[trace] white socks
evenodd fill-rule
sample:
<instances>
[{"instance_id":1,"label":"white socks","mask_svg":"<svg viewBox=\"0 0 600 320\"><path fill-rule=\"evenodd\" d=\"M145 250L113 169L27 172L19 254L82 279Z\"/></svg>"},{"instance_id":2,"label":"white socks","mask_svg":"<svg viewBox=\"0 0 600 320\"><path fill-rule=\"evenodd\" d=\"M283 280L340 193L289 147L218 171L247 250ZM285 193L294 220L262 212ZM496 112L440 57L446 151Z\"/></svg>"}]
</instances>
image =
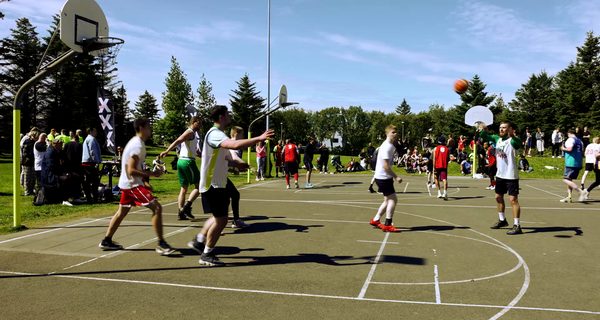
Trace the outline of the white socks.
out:
<instances>
[{"instance_id":1,"label":"white socks","mask_svg":"<svg viewBox=\"0 0 600 320\"><path fill-rule=\"evenodd\" d=\"M375 221L379 221L381 218L381 216L378 212L378 215L377 213L373 219Z\"/></svg>"},{"instance_id":2,"label":"white socks","mask_svg":"<svg viewBox=\"0 0 600 320\"><path fill-rule=\"evenodd\" d=\"M205 243L205 238L201 233L197 235L197 241L201 243Z\"/></svg>"},{"instance_id":3,"label":"white socks","mask_svg":"<svg viewBox=\"0 0 600 320\"><path fill-rule=\"evenodd\" d=\"M207 254L213 251L214 248L211 248L207 246L204 248L204 253L208 253Z\"/></svg>"},{"instance_id":4,"label":"white socks","mask_svg":"<svg viewBox=\"0 0 600 320\"><path fill-rule=\"evenodd\" d=\"M520 218L514 218L514 225L520 225Z\"/></svg>"},{"instance_id":5,"label":"white socks","mask_svg":"<svg viewBox=\"0 0 600 320\"><path fill-rule=\"evenodd\" d=\"M505 221L506 220L504 212L498 212L499 218L501 221Z\"/></svg>"}]
</instances>

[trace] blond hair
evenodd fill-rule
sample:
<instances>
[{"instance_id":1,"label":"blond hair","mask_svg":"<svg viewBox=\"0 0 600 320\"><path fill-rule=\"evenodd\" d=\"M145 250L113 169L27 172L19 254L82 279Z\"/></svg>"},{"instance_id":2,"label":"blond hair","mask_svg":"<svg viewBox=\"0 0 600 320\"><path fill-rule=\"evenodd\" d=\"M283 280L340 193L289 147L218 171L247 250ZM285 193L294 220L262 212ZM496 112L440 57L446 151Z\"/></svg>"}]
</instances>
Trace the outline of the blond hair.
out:
<instances>
[{"instance_id":1,"label":"blond hair","mask_svg":"<svg viewBox=\"0 0 600 320\"><path fill-rule=\"evenodd\" d=\"M238 126L235 126L231 128L230 132L230 136L231 138L235 138L239 132L240 133L243 132L243 128L242 128Z\"/></svg>"},{"instance_id":2,"label":"blond hair","mask_svg":"<svg viewBox=\"0 0 600 320\"><path fill-rule=\"evenodd\" d=\"M594 137L593 139L593 143L599 144L600 142L600 137Z\"/></svg>"},{"instance_id":3,"label":"blond hair","mask_svg":"<svg viewBox=\"0 0 600 320\"><path fill-rule=\"evenodd\" d=\"M397 129L395 125L388 125L385 129L385 133L386 135L390 133L388 132L390 132Z\"/></svg>"}]
</instances>

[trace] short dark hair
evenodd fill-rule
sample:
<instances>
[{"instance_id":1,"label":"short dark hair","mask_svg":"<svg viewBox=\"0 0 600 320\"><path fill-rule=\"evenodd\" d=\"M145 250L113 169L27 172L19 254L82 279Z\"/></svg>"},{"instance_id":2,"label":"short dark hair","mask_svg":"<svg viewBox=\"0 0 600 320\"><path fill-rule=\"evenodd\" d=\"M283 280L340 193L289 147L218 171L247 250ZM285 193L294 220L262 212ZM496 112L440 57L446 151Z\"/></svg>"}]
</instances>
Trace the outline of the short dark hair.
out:
<instances>
[{"instance_id":1,"label":"short dark hair","mask_svg":"<svg viewBox=\"0 0 600 320\"><path fill-rule=\"evenodd\" d=\"M140 127L145 127L150 125L150 123L148 119L144 117L139 117L141 118L137 118L134 122L134 128L136 133L139 133L140 131Z\"/></svg>"},{"instance_id":2,"label":"short dark hair","mask_svg":"<svg viewBox=\"0 0 600 320\"><path fill-rule=\"evenodd\" d=\"M62 129L61 132L62 135L66 135L67 131L66 129Z\"/></svg>"},{"instance_id":3,"label":"short dark hair","mask_svg":"<svg viewBox=\"0 0 600 320\"><path fill-rule=\"evenodd\" d=\"M575 128L569 128L567 132L569 134L576 134L576 132Z\"/></svg>"},{"instance_id":4,"label":"short dark hair","mask_svg":"<svg viewBox=\"0 0 600 320\"><path fill-rule=\"evenodd\" d=\"M501 124L506 124L508 127L513 128L512 124L510 123L512 122L506 121L502 121Z\"/></svg>"},{"instance_id":5,"label":"short dark hair","mask_svg":"<svg viewBox=\"0 0 600 320\"><path fill-rule=\"evenodd\" d=\"M216 105L212 108L211 113L211 120L215 121L213 122L217 122L219 121L219 117L226 114L227 110L227 107L224 105Z\"/></svg>"},{"instance_id":6,"label":"short dark hair","mask_svg":"<svg viewBox=\"0 0 600 320\"><path fill-rule=\"evenodd\" d=\"M198 122L202 122L201 118L197 116L193 116L190 120L190 125L195 123Z\"/></svg>"},{"instance_id":7,"label":"short dark hair","mask_svg":"<svg viewBox=\"0 0 600 320\"><path fill-rule=\"evenodd\" d=\"M87 134L91 134L95 128L93 127L88 127L86 130Z\"/></svg>"}]
</instances>

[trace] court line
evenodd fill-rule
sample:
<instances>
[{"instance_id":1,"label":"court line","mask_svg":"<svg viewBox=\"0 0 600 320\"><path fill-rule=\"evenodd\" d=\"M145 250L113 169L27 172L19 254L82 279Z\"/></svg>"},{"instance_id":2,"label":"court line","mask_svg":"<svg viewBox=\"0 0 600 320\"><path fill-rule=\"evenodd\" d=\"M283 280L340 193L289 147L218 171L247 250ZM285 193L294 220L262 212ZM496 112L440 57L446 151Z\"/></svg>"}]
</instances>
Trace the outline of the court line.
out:
<instances>
[{"instance_id":1,"label":"court line","mask_svg":"<svg viewBox=\"0 0 600 320\"><path fill-rule=\"evenodd\" d=\"M85 224L91 223L109 218L111 217L104 217L106 218L101 218L89 221L87 221L67 226L55 229L49 230L44 231L27 235L19 237L8 239L9 240L0 241L0 245L1 244L13 241L30 237L48 233L60 230L67 228Z\"/></svg>"},{"instance_id":2,"label":"court line","mask_svg":"<svg viewBox=\"0 0 600 320\"><path fill-rule=\"evenodd\" d=\"M310 189L312 188L304 188L306 189L301 189L294 192L294 193L298 193L304 190ZM326 181L327 180L323 180L318 183L315 183L313 186L319 185L320 184Z\"/></svg>"},{"instance_id":3,"label":"court line","mask_svg":"<svg viewBox=\"0 0 600 320\"><path fill-rule=\"evenodd\" d=\"M357 242L372 243L378 243L380 244L384 242L380 241L375 241L361 240L357 240ZM387 244L400 244L397 242L387 242ZM371 283L373 283L372 281Z\"/></svg>"},{"instance_id":4,"label":"court line","mask_svg":"<svg viewBox=\"0 0 600 320\"><path fill-rule=\"evenodd\" d=\"M385 246L390 234L390 232L386 233L385 237L381 246L371 269L365 282L359 295L358 294L358 299L362 299L365 295L369 285L370 281L372 278L374 274L376 268Z\"/></svg>"},{"instance_id":5,"label":"court line","mask_svg":"<svg viewBox=\"0 0 600 320\"><path fill-rule=\"evenodd\" d=\"M439 284L438 279L438 266L436 265L434 265L434 276L435 286L436 302L437 304L441 304L441 300Z\"/></svg>"},{"instance_id":6,"label":"court line","mask_svg":"<svg viewBox=\"0 0 600 320\"><path fill-rule=\"evenodd\" d=\"M408 189L409 182L407 182L405 187L403 193L406 193L407 187Z\"/></svg>"},{"instance_id":7,"label":"court line","mask_svg":"<svg viewBox=\"0 0 600 320\"><path fill-rule=\"evenodd\" d=\"M322 298L350 300L370 301L377 302L386 302L410 304L433 305L450 306L499 309L508 307L505 306L478 304L442 303L438 304L434 302L424 301L391 300L387 299L382 299L364 298L360 299L355 297L339 296L310 294L298 293L292 293L273 291L229 288L216 287L170 283L120 279L88 277L65 275L52 275L29 273L0 271L0 273L4 274L23 275L49 277L57 277L70 279L87 280L112 282L138 284L189 288L226 291L242 292L247 293L259 293L279 295L290 296L296 296ZM533 307L523 307L513 306L508 309L524 310L545 311L590 314L600 314L600 312L583 310L562 309Z\"/></svg>"},{"instance_id":8,"label":"court line","mask_svg":"<svg viewBox=\"0 0 600 320\"><path fill-rule=\"evenodd\" d=\"M563 196L558 195L554 193L547 191L536 187L530 186L532 185L524 184L527 186L534 189L550 194L556 196L560 198L563 198Z\"/></svg>"}]
</instances>

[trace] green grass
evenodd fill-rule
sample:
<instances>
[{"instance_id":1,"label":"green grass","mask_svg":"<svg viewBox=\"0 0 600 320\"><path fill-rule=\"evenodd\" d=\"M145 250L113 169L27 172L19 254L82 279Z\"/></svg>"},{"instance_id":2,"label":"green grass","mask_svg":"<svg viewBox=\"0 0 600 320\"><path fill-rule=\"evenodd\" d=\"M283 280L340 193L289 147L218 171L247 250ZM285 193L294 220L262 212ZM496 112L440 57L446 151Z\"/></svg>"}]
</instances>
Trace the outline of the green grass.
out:
<instances>
[{"instance_id":1,"label":"green grass","mask_svg":"<svg viewBox=\"0 0 600 320\"><path fill-rule=\"evenodd\" d=\"M21 196L21 215L22 225L31 228L36 228L76 219L110 214L117 210L118 199L111 203L103 204L75 206L71 207L60 205L46 205L38 207L32 205L33 197L27 197ZM12 158L8 156L0 156L0 235L18 231L11 228L13 223L12 166ZM547 156L542 158L538 157L528 158L531 166L535 169L530 173L519 173L521 178L561 179L564 168L564 159L553 159ZM170 173L157 178L151 178L151 184L154 188L154 195L163 203L176 201L180 188L176 173L168 169ZM165 148L147 147L147 163L151 164L152 160ZM236 186L246 185L247 174L237 175L230 174L230 178ZM450 164L448 172L450 176L460 176L460 166L454 162ZM406 173L404 169L393 166L394 172L401 175L419 175ZM163 159L170 169L170 162L176 153L172 152L167 158ZM341 156L341 160L344 167L350 160L352 156ZM254 151L251 155L251 165L256 169L256 156ZM592 171L587 178L588 184L596 179ZM370 170L361 172L343 174L371 174ZM559 170L548 170L545 166L555 167ZM118 184L118 178L113 177L113 185ZM102 182L107 183L109 178L104 175ZM329 164L329 172L335 171L333 166ZM244 160L247 160L247 151L244 151ZM250 181L254 184L254 175L251 175ZM301 175L306 171L300 170Z\"/></svg>"}]
</instances>

